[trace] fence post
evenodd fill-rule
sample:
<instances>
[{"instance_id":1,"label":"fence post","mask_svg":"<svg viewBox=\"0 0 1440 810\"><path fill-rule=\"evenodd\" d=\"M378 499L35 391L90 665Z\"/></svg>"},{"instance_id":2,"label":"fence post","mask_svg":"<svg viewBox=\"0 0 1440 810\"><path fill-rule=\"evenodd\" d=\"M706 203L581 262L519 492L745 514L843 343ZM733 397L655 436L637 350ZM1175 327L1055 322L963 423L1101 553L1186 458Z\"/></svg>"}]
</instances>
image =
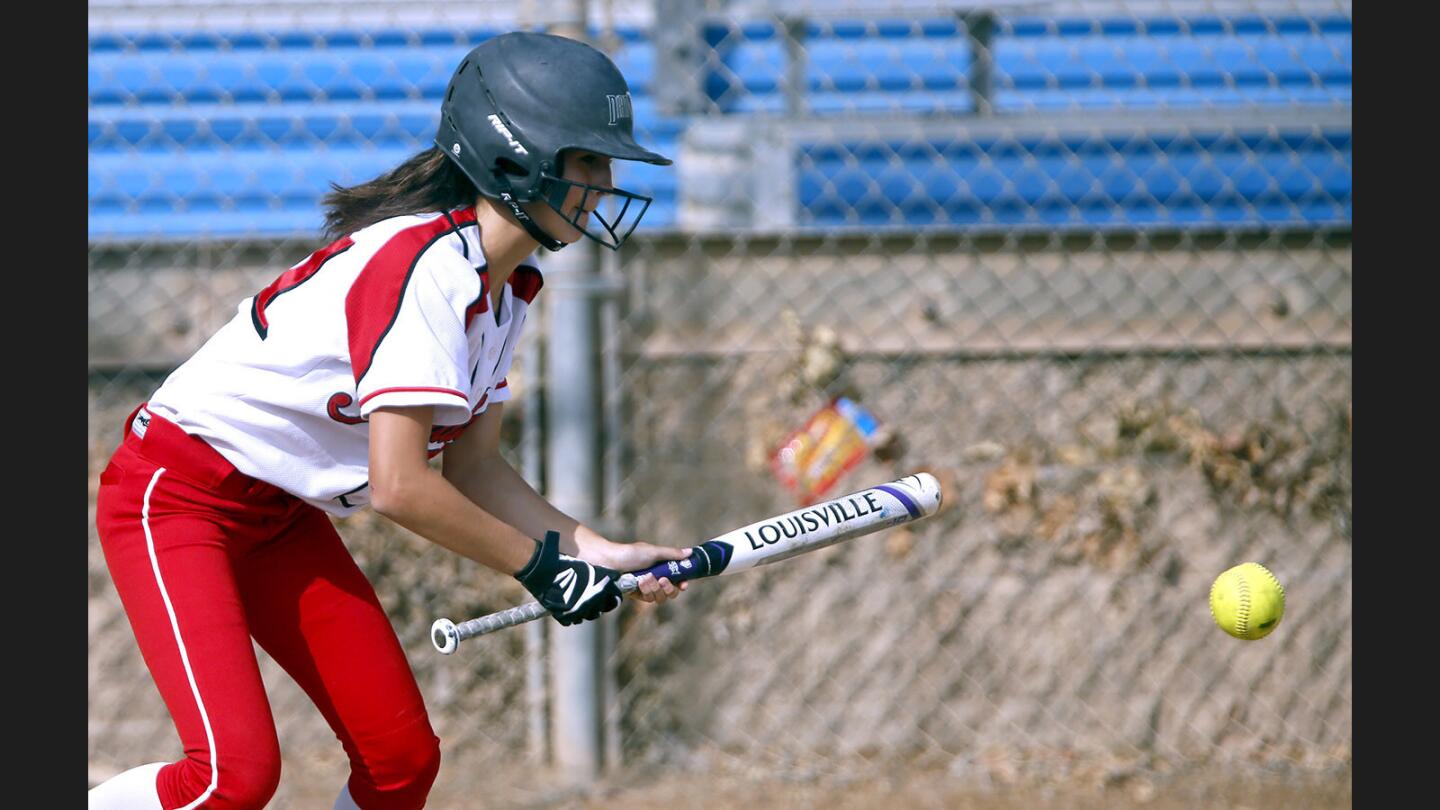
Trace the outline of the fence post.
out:
<instances>
[{"instance_id":1,"label":"fence post","mask_svg":"<svg viewBox=\"0 0 1440 810\"><path fill-rule=\"evenodd\" d=\"M704 7L701 0L655 0L656 20L679 21L671 24L657 24L653 30L656 64L652 87L658 109L665 115L687 115L705 112L707 100L703 85L705 75L712 68L706 64L707 47L702 32Z\"/></svg>"},{"instance_id":2,"label":"fence post","mask_svg":"<svg viewBox=\"0 0 1440 810\"><path fill-rule=\"evenodd\" d=\"M597 328L595 298L599 259L593 241L583 239L545 257L544 268L547 279L546 421L546 465L548 498L557 508L585 524L599 517L599 409ZM562 779L577 785L596 779L601 769L601 719L599 703L603 659L598 622L587 622L567 627L551 627L551 752ZM549 32L588 43L584 0L557 4Z\"/></svg>"},{"instance_id":3,"label":"fence post","mask_svg":"<svg viewBox=\"0 0 1440 810\"><path fill-rule=\"evenodd\" d=\"M593 522L598 515L598 436L599 428L595 308L592 294L595 252L592 243L584 239L549 257L544 268L547 278L546 434L547 497L557 508L585 524ZM598 704L600 657L598 623L588 622L566 627L550 627L552 704L551 711L551 748L556 766L576 781L594 778L600 770L600 719Z\"/></svg>"},{"instance_id":4,"label":"fence post","mask_svg":"<svg viewBox=\"0 0 1440 810\"><path fill-rule=\"evenodd\" d=\"M979 116L989 116L993 114L994 94L994 59L993 50L996 13L985 8L960 14L971 52L971 60L968 81L975 112Z\"/></svg>"},{"instance_id":5,"label":"fence post","mask_svg":"<svg viewBox=\"0 0 1440 810\"><path fill-rule=\"evenodd\" d=\"M786 72L784 82L785 110L787 116L793 118L803 117L809 113L808 88L808 54L805 47L808 20L805 16L784 16L781 27L786 57Z\"/></svg>"},{"instance_id":6,"label":"fence post","mask_svg":"<svg viewBox=\"0 0 1440 810\"><path fill-rule=\"evenodd\" d=\"M549 737L547 728L548 694L545 666L547 658L547 622L532 622L525 625L525 649L527 736L527 753L532 764L543 767L549 760ZM523 404L523 425L520 450L522 473L527 482L543 495L546 491L542 453L544 441L543 418L544 387L542 382L544 341L534 343L522 355L521 366L527 391ZM542 326L545 321L542 296L539 307L530 310Z\"/></svg>"}]
</instances>

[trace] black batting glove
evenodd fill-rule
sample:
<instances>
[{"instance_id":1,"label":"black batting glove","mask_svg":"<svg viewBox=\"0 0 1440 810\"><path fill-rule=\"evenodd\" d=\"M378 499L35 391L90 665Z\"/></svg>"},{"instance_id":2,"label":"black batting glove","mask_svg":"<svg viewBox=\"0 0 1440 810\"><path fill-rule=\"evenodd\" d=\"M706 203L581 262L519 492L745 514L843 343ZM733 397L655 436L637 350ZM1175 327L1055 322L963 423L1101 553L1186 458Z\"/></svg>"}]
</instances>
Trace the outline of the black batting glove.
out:
<instances>
[{"instance_id":1,"label":"black batting glove","mask_svg":"<svg viewBox=\"0 0 1440 810\"><path fill-rule=\"evenodd\" d=\"M515 576L563 626L594 619L619 605L622 595L617 585L619 572L559 553L559 532L551 531L546 533L529 562Z\"/></svg>"}]
</instances>

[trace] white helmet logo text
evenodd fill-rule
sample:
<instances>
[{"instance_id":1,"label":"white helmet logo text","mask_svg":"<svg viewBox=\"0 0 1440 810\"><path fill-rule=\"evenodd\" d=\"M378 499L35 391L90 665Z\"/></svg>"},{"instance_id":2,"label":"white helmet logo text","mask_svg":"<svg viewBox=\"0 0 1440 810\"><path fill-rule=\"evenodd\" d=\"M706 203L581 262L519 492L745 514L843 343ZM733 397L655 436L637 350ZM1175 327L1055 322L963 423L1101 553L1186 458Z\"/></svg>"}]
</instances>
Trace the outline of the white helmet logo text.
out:
<instances>
[{"instance_id":1,"label":"white helmet logo text","mask_svg":"<svg viewBox=\"0 0 1440 810\"><path fill-rule=\"evenodd\" d=\"M487 117L494 127L502 136L506 138L509 145L515 153L522 155L528 155L528 151L514 138L513 134L497 115L492 114Z\"/></svg>"},{"instance_id":2,"label":"white helmet logo text","mask_svg":"<svg viewBox=\"0 0 1440 810\"><path fill-rule=\"evenodd\" d=\"M631 98L629 94L622 94L618 95L610 94L607 98L609 106L609 124L614 127L621 118L628 119L632 117L632 109Z\"/></svg>"}]
</instances>

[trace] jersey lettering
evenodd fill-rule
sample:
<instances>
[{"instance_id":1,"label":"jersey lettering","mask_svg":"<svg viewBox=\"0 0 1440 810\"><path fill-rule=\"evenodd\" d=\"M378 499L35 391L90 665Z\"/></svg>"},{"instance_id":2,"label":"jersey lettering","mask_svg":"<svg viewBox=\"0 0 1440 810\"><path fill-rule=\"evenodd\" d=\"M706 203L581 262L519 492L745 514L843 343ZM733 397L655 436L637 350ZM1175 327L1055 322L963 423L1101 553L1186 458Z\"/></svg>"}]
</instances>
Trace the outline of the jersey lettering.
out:
<instances>
[{"instance_id":1,"label":"jersey lettering","mask_svg":"<svg viewBox=\"0 0 1440 810\"><path fill-rule=\"evenodd\" d=\"M332 420L345 424L354 425L366 421L363 417L344 414L341 409L346 408L354 404L354 399L349 393L337 392L330 397L327 403L327 413Z\"/></svg>"}]
</instances>

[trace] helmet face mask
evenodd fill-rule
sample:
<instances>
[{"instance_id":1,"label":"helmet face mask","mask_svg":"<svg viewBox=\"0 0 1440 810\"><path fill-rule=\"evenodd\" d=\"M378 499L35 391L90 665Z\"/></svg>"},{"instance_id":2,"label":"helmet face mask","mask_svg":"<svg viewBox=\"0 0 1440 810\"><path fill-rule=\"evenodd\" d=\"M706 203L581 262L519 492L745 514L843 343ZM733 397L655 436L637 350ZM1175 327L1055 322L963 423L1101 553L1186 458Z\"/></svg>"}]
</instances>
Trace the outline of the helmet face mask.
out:
<instances>
[{"instance_id":1,"label":"helmet face mask","mask_svg":"<svg viewBox=\"0 0 1440 810\"><path fill-rule=\"evenodd\" d=\"M541 183L550 190L543 202L556 211L569 225L603 246L617 250L628 238L643 217L652 201L651 197L614 187L602 187L545 174ZM585 213L591 194L601 197L589 216L600 225L598 229L581 225L579 221ZM571 188L581 190L582 196L572 215L567 215L562 208ZM609 216L601 212L609 208Z\"/></svg>"},{"instance_id":2,"label":"helmet face mask","mask_svg":"<svg viewBox=\"0 0 1440 810\"><path fill-rule=\"evenodd\" d=\"M633 232L653 198L623 189L590 185L562 178L563 151L582 150L612 158L669 165L672 161L635 143L628 85L609 58L584 43L545 34L518 32L493 37L473 49L459 65L448 86L435 142L485 196L503 203L532 237L552 252L565 244L544 231L523 209L520 203L543 202L586 237L617 250ZM603 195L612 212L608 217L595 210L596 228L579 225L591 193ZM564 214L564 204L571 188L582 189L582 201L573 214Z\"/></svg>"}]
</instances>

